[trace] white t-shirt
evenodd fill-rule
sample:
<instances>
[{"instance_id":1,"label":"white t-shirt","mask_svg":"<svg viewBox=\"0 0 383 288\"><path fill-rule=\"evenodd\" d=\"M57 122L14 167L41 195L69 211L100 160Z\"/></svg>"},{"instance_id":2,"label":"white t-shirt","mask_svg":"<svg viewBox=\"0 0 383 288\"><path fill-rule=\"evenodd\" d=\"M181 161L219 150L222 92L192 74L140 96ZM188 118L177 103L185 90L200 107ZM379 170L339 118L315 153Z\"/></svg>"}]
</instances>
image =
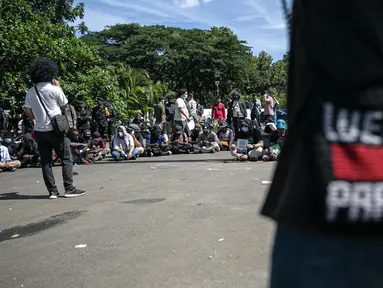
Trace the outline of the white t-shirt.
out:
<instances>
[{"instance_id":1,"label":"white t-shirt","mask_svg":"<svg viewBox=\"0 0 383 288\"><path fill-rule=\"evenodd\" d=\"M175 106L176 107L175 112L174 120L177 121L186 121L186 117L179 111L179 108L182 108L185 114L189 116L188 110L185 102L182 98L178 98L176 101Z\"/></svg>"},{"instance_id":2,"label":"white t-shirt","mask_svg":"<svg viewBox=\"0 0 383 288\"><path fill-rule=\"evenodd\" d=\"M34 126L35 131L43 132L52 131L53 129L50 118L49 117L53 117L61 114L61 107L67 104L68 101L60 87L52 85L53 84L47 82L37 84L37 88L40 94L42 100L50 116L48 116L44 109L36 93L34 86L28 90L25 99L25 107L31 109L34 115L36 121L35 128Z\"/></svg>"}]
</instances>

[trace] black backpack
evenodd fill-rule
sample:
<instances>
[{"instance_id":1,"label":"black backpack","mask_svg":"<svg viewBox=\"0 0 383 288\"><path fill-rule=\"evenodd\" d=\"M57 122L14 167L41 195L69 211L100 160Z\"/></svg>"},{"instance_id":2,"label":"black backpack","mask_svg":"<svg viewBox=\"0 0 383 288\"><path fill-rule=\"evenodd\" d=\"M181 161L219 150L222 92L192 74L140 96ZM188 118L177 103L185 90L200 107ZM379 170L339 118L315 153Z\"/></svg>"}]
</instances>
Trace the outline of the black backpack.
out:
<instances>
[{"instance_id":1,"label":"black backpack","mask_svg":"<svg viewBox=\"0 0 383 288\"><path fill-rule=\"evenodd\" d=\"M165 109L166 119L168 121L172 121L174 120L175 110L175 105L176 104L173 103L165 105Z\"/></svg>"}]
</instances>

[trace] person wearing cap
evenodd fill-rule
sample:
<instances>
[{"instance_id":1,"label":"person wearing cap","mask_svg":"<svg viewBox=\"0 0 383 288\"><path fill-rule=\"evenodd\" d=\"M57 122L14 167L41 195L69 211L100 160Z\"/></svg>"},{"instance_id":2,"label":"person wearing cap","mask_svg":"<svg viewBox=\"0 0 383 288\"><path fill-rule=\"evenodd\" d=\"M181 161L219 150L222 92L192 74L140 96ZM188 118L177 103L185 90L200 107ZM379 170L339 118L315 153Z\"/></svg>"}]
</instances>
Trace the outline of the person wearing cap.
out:
<instances>
[{"instance_id":1,"label":"person wearing cap","mask_svg":"<svg viewBox=\"0 0 383 288\"><path fill-rule=\"evenodd\" d=\"M15 172L21 165L20 161L16 160L12 161L12 160L9 154L8 149L7 147L2 145L3 141L3 132L0 136L0 173L6 171Z\"/></svg>"},{"instance_id":2,"label":"person wearing cap","mask_svg":"<svg viewBox=\"0 0 383 288\"><path fill-rule=\"evenodd\" d=\"M20 145L17 153L17 157L21 164L21 168L23 168L33 166L37 166L39 163L40 154L38 150L38 146L36 142L33 139L30 133L27 133L23 135L23 139Z\"/></svg>"},{"instance_id":3,"label":"person wearing cap","mask_svg":"<svg viewBox=\"0 0 383 288\"><path fill-rule=\"evenodd\" d=\"M187 134L183 131L182 126L178 125L175 126L175 131L171 137L170 140L172 154L188 154L193 151L193 146L189 142L189 140Z\"/></svg>"},{"instance_id":4,"label":"person wearing cap","mask_svg":"<svg viewBox=\"0 0 383 288\"><path fill-rule=\"evenodd\" d=\"M106 111L104 105L104 99L100 97L96 97L97 105L92 110L93 128L93 132L99 132L102 138L104 138L107 134L108 124Z\"/></svg>"},{"instance_id":5,"label":"person wearing cap","mask_svg":"<svg viewBox=\"0 0 383 288\"><path fill-rule=\"evenodd\" d=\"M249 119L245 119L241 122L239 131L237 135L236 143L231 145L231 154L234 158L240 161L258 161L263 154L263 148L264 144L260 126L257 122ZM242 148L240 144L245 144Z\"/></svg>"},{"instance_id":6,"label":"person wearing cap","mask_svg":"<svg viewBox=\"0 0 383 288\"><path fill-rule=\"evenodd\" d=\"M170 150L169 144L169 140L168 136L164 133L161 127L162 126L156 125L150 135L149 143L146 144L146 148L147 154L149 157L154 156L160 156L171 155L172 153Z\"/></svg>"},{"instance_id":7,"label":"person wearing cap","mask_svg":"<svg viewBox=\"0 0 383 288\"><path fill-rule=\"evenodd\" d=\"M79 109L77 112L77 128L81 135L83 135L85 131L89 130L90 128L90 114L88 110L86 109L85 108L85 103L83 100L79 100L78 103L80 108Z\"/></svg>"},{"instance_id":8,"label":"person wearing cap","mask_svg":"<svg viewBox=\"0 0 383 288\"><path fill-rule=\"evenodd\" d=\"M217 133L217 134L219 141L221 150L225 151L229 151L231 146L232 146L234 139L234 132L228 126L227 122L224 120L223 120L219 122L219 129Z\"/></svg>"},{"instance_id":9,"label":"person wearing cap","mask_svg":"<svg viewBox=\"0 0 383 288\"><path fill-rule=\"evenodd\" d=\"M280 119L277 122L276 127L277 129L272 132L269 136L269 147L268 149L269 155L264 155L264 161L269 160L274 160L272 161L278 160L282 147L283 147L286 134L286 123L284 120Z\"/></svg>"},{"instance_id":10,"label":"person wearing cap","mask_svg":"<svg viewBox=\"0 0 383 288\"><path fill-rule=\"evenodd\" d=\"M220 150L219 140L216 133L212 131L212 127L210 123L205 123L202 133L199 136L197 140L197 144L199 148L200 153L212 153L219 152Z\"/></svg>"}]
</instances>

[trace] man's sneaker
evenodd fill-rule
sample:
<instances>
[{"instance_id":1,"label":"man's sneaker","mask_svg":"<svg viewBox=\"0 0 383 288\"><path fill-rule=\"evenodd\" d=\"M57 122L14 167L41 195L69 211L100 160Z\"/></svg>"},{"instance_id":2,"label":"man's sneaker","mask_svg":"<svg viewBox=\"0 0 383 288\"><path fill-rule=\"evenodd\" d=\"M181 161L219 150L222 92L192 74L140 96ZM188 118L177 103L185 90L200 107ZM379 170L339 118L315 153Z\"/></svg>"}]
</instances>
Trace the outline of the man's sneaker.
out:
<instances>
[{"instance_id":1,"label":"man's sneaker","mask_svg":"<svg viewBox=\"0 0 383 288\"><path fill-rule=\"evenodd\" d=\"M49 199L57 199L58 197L59 196L53 194L49 196Z\"/></svg>"},{"instance_id":2,"label":"man's sneaker","mask_svg":"<svg viewBox=\"0 0 383 288\"><path fill-rule=\"evenodd\" d=\"M77 172L73 172L73 176L78 176L80 174Z\"/></svg>"},{"instance_id":3,"label":"man's sneaker","mask_svg":"<svg viewBox=\"0 0 383 288\"><path fill-rule=\"evenodd\" d=\"M67 198L72 198L82 196L86 194L86 191L81 190L77 189L73 190L75 191L69 192L70 191L66 192L65 193L64 197Z\"/></svg>"},{"instance_id":4,"label":"man's sneaker","mask_svg":"<svg viewBox=\"0 0 383 288\"><path fill-rule=\"evenodd\" d=\"M4 172L2 171L4 170L0 169L0 173Z\"/></svg>"},{"instance_id":5,"label":"man's sneaker","mask_svg":"<svg viewBox=\"0 0 383 288\"><path fill-rule=\"evenodd\" d=\"M13 167L12 167L8 170L11 172L15 172L17 169Z\"/></svg>"}]
</instances>

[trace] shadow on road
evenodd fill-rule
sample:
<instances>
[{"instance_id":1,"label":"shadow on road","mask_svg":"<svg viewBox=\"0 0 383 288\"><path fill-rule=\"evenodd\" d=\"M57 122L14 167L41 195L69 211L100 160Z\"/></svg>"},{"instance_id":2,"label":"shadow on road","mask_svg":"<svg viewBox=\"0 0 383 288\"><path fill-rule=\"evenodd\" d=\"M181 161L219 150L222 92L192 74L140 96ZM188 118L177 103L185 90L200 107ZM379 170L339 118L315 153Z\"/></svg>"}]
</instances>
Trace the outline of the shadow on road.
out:
<instances>
[{"instance_id":1,"label":"shadow on road","mask_svg":"<svg viewBox=\"0 0 383 288\"><path fill-rule=\"evenodd\" d=\"M45 199L44 200L48 199L48 196L46 195L23 195L18 193L20 192L9 192L11 193L6 193L0 194L0 201L3 200L41 200Z\"/></svg>"},{"instance_id":2,"label":"shadow on road","mask_svg":"<svg viewBox=\"0 0 383 288\"><path fill-rule=\"evenodd\" d=\"M238 162L232 159L170 159L158 160L158 158L141 158L138 160L124 160L120 161L110 160L106 160L98 162L93 163L93 165L114 164L135 164L154 163L195 163L202 162L200 163L206 162L225 163Z\"/></svg>"}]
</instances>

